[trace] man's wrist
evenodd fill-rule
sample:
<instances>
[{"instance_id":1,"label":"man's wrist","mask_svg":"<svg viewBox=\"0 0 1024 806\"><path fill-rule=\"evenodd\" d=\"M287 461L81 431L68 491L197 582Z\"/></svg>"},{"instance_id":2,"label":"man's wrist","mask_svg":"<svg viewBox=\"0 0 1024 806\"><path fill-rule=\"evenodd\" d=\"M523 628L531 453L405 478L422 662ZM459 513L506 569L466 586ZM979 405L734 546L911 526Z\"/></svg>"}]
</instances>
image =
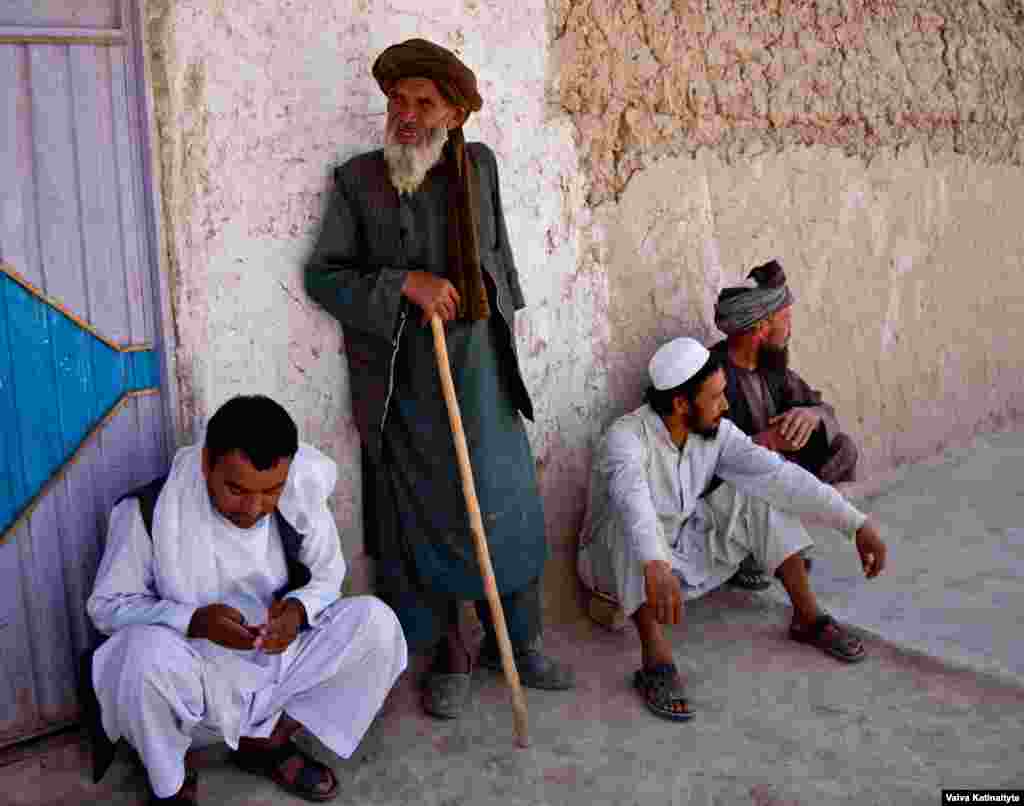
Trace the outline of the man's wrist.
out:
<instances>
[{"instance_id":1,"label":"man's wrist","mask_svg":"<svg viewBox=\"0 0 1024 806\"><path fill-rule=\"evenodd\" d=\"M415 280L414 276L420 273L419 271L412 269L405 270L399 270L404 274L399 291L403 297L409 298L409 287Z\"/></svg>"}]
</instances>

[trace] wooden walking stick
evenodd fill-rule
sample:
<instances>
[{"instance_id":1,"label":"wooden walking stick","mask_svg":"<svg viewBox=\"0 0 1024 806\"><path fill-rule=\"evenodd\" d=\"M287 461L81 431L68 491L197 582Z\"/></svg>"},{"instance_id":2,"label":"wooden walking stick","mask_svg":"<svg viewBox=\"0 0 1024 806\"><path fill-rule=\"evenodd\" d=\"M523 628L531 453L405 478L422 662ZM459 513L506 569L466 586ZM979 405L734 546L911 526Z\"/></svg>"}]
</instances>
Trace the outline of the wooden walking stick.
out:
<instances>
[{"instance_id":1,"label":"wooden walking stick","mask_svg":"<svg viewBox=\"0 0 1024 806\"><path fill-rule=\"evenodd\" d=\"M437 364L450 422L464 495L470 520L470 528L498 643L505 677L511 690L516 740L521 748L529 745L527 729L527 709L516 666L491 562L475 487L468 450L450 367L443 322L436 313L431 319Z\"/></svg>"}]
</instances>

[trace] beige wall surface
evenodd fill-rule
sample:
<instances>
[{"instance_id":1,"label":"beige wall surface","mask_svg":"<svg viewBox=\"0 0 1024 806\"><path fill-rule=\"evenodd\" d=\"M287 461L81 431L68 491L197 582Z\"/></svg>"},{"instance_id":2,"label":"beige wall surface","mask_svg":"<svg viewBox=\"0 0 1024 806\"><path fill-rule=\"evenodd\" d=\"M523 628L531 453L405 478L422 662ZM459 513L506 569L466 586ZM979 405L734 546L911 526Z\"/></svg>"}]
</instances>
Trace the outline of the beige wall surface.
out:
<instances>
[{"instance_id":1,"label":"beige wall surface","mask_svg":"<svg viewBox=\"0 0 1024 806\"><path fill-rule=\"evenodd\" d=\"M610 390L614 409L636 406L645 383L645 362L660 342L681 334L694 335L709 344L723 337L713 325L713 303L722 284L739 284L750 267L776 256L782 263L795 296L792 365L837 408L842 426L859 444L866 473L926 456L983 428L1000 427L1024 406L1024 359L1019 340L1024 309L1024 229L1017 224L1024 197L1024 170L973 163L957 154L927 158L921 148L913 145L898 157L880 153L869 163L817 145L729 164L705 149L694 158L671 158L635 175L617 204L603 207L599 219L607 253L613 355Z\"/></svg>"},{"instance_id":2,"label":"beige wall surface","mask_svg":"<svg viewBox=\"0 0 1024 806\"><path fill-rule=\"evenodd\" d=\"M146 0L147 51L154 102L165 268L172 280L178 390L186 440L230 394L259 391L275 396L295 414L303 438L322 446L342 468L334 503L350 560L362 570L357 436L351 418L344 345L337 324L310 303L302 289L301 265L319 226L332 165L380 144L385 101L368 73L374 56L390 43L421 35L455 49L478 73L486 106L470 123L466 136L488 142L498 154L504 201L528 305L517 323L519 345L538 416L529 431L540 473L553 552L546 580L548 606L569 617L575 532L582 512L590 447L609 420L639 402L647 359L660 341L684 333L713 342L712 306L720 287L736 282L755 264L776 256L785 266L796 295L795 366L836 405L842 423L860 442L868 471L921 456L979 428L1001 424L1024 407L1016 324L1024 304L1020 267L1024 235L1016 219L1023 192L1024 29L1014 4L992 0L743 0L655 2L632 0L338 0Z\"/></svg>"},{"instance_id":3,"label":"beige wall surface","mask_svg":"<svg viewBox=\"0 0 1024 806\"><path fill-rule=\"evenodd\" d=\"M862 471L870 473L934 452L949 442L1010 421L1024 408L1023 354L1015 344L1024 291L1021 269L1024 229L1015 222L1024 176L1024 26L1020 4L954 0L721 0L716 3L562 0L556 4L553 50L560 69L554 98L573 121L585 175L590 225L581 231L583 254L596 256L593 269L608 278L610 301L610 410L620 411L640 401L644 363L660 341L685 333L716 342L712 307L721 287L741 282L751 267L775 257L784 265L796 295L794 365L836 405L843 425L862 445Z\"/></svg>"}]
</instances>

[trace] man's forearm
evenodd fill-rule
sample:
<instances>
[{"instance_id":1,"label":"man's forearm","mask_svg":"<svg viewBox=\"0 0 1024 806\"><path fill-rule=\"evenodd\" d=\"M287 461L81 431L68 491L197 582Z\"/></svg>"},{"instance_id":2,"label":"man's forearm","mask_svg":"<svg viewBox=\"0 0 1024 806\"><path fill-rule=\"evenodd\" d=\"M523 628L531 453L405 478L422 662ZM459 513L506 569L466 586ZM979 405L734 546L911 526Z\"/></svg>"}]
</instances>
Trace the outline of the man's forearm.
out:
<instances>
[{"instance_id":1,"label":"man's forearm","mask_svg":"<svg viewBox=\"0 0 1024 806\"><path fill-rule=\"evenodd\" d=\"M822 517L835 528L843 533L852 540L856 532L864 523L866 516L862 513L832 487L821 482L805 469L794 463L788 463L781 473L782 501L776 502L780 507L801 515L817 515Z\"/></svg>"},{"instance_id":2,"label":"man's forearm","mask_svg":"<svg viewBox=\"0 0 1024 806\"><path fill-rule=\"evenodd\" d=\"M188 633L188 626L197 607L143 594L122 594L110 596L93 596L88 603L88 612L98 630L106 635L110 635L123 628L135 625L160 625L172 628L184 635Z\"/></svg>"},{"instance_id":3,"label":"man's forearm","mask_svg":"<svg viewBox=\"0 0 1024 806\"><path fill-rule=\"evenodd\" d=\"M851 535L863 522L865 516L832 488L822 483L811 474L795 463L787 461L778 454L756 445L743 436L733 440L718 469L719 475L745 493L756 496L781 509L800 515L819 515L836 528Z\"/></svg>"},{"instance_id":4,"label":"man's forearm","mask_svg":"<svg viewBox=\"0 0 1024 806\"><path fill-rule=\"evenodd\" d=\"M305 619L305 625L315 626L321 614L341 597L341 581L336 579L326 580L319 580L315 579L301 588L285 593L285 600L293 600L302 606Z\"/></svg>"},{"instance_id":5,"label":"man's forearm","mask_svg":"<svg viewBox=\"0 0 1024 806\"><path fill-rule=\"evenodd\" d=\"M344 325L387 340L392 339L403 305L402 288L407 280L408 271L399 269L383 268L370 272L362 272L353 267L311 261L305 269L305 288L310 297Z\"/></svg>"}]
</instances>

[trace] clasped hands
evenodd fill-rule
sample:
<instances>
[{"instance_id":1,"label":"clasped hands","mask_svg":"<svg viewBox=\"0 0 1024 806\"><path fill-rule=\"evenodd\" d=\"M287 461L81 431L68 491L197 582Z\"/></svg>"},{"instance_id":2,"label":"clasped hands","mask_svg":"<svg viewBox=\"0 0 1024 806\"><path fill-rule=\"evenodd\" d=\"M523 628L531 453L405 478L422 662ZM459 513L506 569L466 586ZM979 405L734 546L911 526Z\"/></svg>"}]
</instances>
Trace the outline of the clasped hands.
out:
<instances>
[{"instance_id":1,"label":"clasped hands","mask_svg":"<svg viewBox=\"0 0 1024 806\"><path fill-rule=\"evenodd\" d=\"M277 599L269 609L266 623L259 625L247 625L243 616L236 608L222 603L215 603L198 608L192 616L187 633L187 638L203 638L222 646L238 650L261 650L266 654L278 654L286 650L295 639L306 620L306 612L303 604L295 598Z\"/></svg>"},{"instance_id":2,"label":"clasped hands","mask_svg":"<svg viewBox=\"0 0 1024 806\"><path fill-rule=\"evenodd\" d=\"M770 450L782 453L796 452L802 449L821 423L821 414L814 407L794 407L779 415L772 417L769 421L769 427L754 437L754 442Z\"/></svg>"}]
</instances>

